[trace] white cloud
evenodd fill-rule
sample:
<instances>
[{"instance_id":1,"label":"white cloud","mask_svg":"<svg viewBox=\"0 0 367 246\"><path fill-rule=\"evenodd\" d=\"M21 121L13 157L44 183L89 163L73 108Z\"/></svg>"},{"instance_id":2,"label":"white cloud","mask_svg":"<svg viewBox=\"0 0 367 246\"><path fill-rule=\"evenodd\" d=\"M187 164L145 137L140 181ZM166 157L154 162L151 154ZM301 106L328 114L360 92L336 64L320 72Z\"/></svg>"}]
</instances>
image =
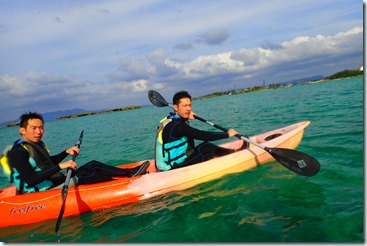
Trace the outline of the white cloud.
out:
<instances>
[{"instance_id":1,"label":"white cloud","mask_svg":"<svg viewBox=\"0 0 367 246\"><path fill-rule=\"evenodd\" d=\"M290 41L281 43L282 48L274 50L265 49L261 48L243 49L207 56L200 56L189 62L181 64L175 64L175 68L181 68L188 78L194 78L217 75L221 77L226 73L236 73L247 72L257 73L259 69L268 69L273 66L286 62L295 62L310 58L331 55L335 57L341 56L350 53L359 53L362 55L363 49L362 39L363 31L362 27L358 27L348 31L336 34L335 36L327 36L319 35L315 37L298 37Z\"/></svg>"},{"instance_id":2,"label":"white cloud","mask_svg":"<svg viewBox=\"0 0 367 246\"><path fill-rule=\"evenodd\" d=\"M218 1L174 1L153 0L131 1L76 1L40 4L36 1L30 0L19 6L12 1L0 1L0 98L10 103L0 105L0 122L17 117L28 107L45 112L78 107L97 109L136 104L148 103L145 90L157 88L169 91L184 88L188 90L195 88L195 93L206 93L231 88L234 83L240 88L262 84L263 80L277 82L315 75L329 75L340 70L353 68L362 64L363 52L362 5L354 1L330 0L323 1L309 0L292 1L288 0L260 1L240 0Z\"/></svg>"}]
</instances>

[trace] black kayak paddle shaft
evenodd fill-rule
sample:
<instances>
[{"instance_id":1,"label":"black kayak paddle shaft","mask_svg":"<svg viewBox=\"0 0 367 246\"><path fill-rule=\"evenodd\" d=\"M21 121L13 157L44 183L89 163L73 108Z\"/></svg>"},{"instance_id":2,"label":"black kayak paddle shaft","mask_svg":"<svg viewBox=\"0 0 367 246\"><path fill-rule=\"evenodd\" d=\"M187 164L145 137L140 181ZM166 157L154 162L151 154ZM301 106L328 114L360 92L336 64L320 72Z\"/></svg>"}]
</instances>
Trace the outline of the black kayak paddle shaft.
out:
<instances>
[{"instance_id":1,"label":"black kayak paddle shaft","mask_svg":"<svg viewBox=\"0 0 367 246\"><path fill-rule=\"evenodd\" d=\"M59 231L61 223L65 209L65 205L70 181L72 173L72 169L69 168L67 172L67 176L64 183L61 194L62 196L62 204L56 224L55 229L56 234ZM83 129L78 140L75 146L79 148L82 142L83 134L84 130ZM77 155L74 153L72 157L72 160L75 161Z\"/></svg>"}]
</instances>

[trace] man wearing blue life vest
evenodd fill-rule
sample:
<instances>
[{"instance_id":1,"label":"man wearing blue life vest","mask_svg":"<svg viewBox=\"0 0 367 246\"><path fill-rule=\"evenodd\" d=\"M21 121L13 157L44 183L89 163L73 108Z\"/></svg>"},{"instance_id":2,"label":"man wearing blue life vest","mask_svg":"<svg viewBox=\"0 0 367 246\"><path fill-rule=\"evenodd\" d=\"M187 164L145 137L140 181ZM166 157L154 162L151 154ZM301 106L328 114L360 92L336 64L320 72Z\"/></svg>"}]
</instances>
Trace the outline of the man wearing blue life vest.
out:
<instances>
[{"instance_id":1,"label":"man wearing blue life vest","mask_svg":"<svg viewBox=\"0 0 367 246\"><path fill-rule=\"evenodd\" d=\"M29 112L20 116L20 126L19 131L22 137L14 142L12 146L0 160L5 173L8 177L10 182L16 186L19 194L46 190L56 188L61 188L64 184L66 177L61 171L69 168L73 169L73 178L68 186L74 186L82 184L88 184L114 180L115 176L125 176L130 177L144 174L148 166L148 161L137 167L128 169L123 169L107 165L97 161L91 161L77 169L77 162L70 160L62 162L68 155L79 154L80 150L75 146L69 148L54 156L49 155L49 151L41 140L44 133L44 121L42 115L35 112Z\"/></svg>"},{"instance_id":2,"label":"man wearing blue life vest","mask_svg":"<svg viewBox=\"0 0 367 246\"><path fill-rule=\"evenodd\" d=\"M164 171L194 164L208 160L214 157L214 155L221 156L237 151L223 148L208 142L232 137L240 133L233 129L229 129L228 132L216 132L202 131L192 127L189 124L189 120L194 120L194 114L192 111L192 101L189 93L185 91L180 91L173 96L173 107L175 112L170 114L160 121L156 135L155 156L155 161L157 169ZM205 141L195 147L194 139ZM241 149L247 144L244 141L244 145Z\"/></svg>"}]
</instances>

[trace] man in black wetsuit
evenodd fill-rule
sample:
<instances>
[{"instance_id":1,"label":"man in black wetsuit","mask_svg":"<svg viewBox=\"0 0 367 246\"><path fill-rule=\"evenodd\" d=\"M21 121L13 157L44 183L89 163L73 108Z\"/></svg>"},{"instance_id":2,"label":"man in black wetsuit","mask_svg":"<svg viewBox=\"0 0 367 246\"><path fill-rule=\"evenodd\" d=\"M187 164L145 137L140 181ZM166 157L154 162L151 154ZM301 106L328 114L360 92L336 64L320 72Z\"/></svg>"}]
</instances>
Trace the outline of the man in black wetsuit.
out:
<instances>
[{"instance_id":1,"label":"man in black wetsuit","mask_svg":"<svg viewBox=\"0 0 367 246\"><path fill-rule=\"evenodd\" d=\"M72 160L62 162L67 155L80 154L78 147L74 146L63 151L57 155L50 156L46 147L42 141L42 137L44 132L44 121L42 115L35 112L30 112L20 116L20 126L19 130L21 138L15 141L10 151L7 152L5 156L1 158L1 163L9 177L10 182L15 184L19 193L26 193L45 190L62 187L65 181L66 176L59 171L70 168L73 169L73 175L75 178L70 180L70 186L74 186L82 184L88 184L114 180L115 176L123 176L130 177L140 175L144 173L149 165L148 161L135 168L125 169L107 165L97 161L91 161L78 168L76 162Z\"/></svg>"},{"instance_id":2,"label":"man in black wetsuit","mask_svg":"<svg viewBox=\"0 0 367 246\"><path fill-rule=\"evenodd\" d=\"M162 119L158 127L156 138L155 156L156 166L159 170L164 171L190 165L208 160L212 158L216 155L220 156L235 152L237 150L226 149L208 142L232 137L240 133L233 129L229 129L228 132L212 132L199 130L190 126L188 120L194 120L194 114L192 111L192 106L191 97L189 93L185 91L180 91L173 96L173 107L175 112ZM194 139L205 141L195 147Z\"/></svg>"}]
</instances>

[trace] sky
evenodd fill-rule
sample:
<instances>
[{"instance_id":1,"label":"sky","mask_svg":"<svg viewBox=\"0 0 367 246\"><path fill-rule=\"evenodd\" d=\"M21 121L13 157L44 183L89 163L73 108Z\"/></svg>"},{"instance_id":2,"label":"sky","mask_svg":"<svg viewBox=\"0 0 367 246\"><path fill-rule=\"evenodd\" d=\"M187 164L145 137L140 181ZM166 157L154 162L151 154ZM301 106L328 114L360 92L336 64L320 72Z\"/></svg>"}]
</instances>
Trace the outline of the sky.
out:
<instances>
[{"instance_id":1,"label":"sky","mask_svg":"<svg viewBox=\"0 0 367 246\"><path fill-rule=\"evenodd\" d=\"M147 95L149 90L156 90L170 102L174 93L185 89L194 97L221 91L236 90L266 84L274 84L318 75L327 76L346 69L356 69L363 64L363 2L359 0L224 0L80 0L0 0L0 118L0 122L17 120L21 114L30 111L44 113L79 108L90 110L109 109L133 105L150 105Z\"/></svg>"}]
</instances>

